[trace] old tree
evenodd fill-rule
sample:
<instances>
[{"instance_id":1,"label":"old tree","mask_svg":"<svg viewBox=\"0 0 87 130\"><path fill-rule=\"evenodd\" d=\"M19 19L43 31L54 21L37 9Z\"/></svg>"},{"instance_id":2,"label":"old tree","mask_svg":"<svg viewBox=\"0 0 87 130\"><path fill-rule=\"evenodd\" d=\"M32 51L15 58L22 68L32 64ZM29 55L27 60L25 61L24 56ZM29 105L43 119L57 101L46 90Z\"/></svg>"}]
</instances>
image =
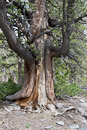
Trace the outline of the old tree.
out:
<instances>
[{"instance_id":1,"label":"old tree","mask_svg":"<svg viewBox=\"0 0 87 130\"><path fill-rule=\"evenodd\" d=\"M86 15L81 16L77 17L76 15L74 19L74 5L76 1L74 0L67 0L59 1L59 4L62 3L62 19L61 21L57 19L52 19L51 15L49 13L50 8L49 5L58 7L58 3L57 1L56 5L50 0L29 0L27 1L28 5L33 5L34 9L33 10L29 10L25 8L24 2L11 0L7 1L3 0L0 0L0 27L5 35L6 36L9 47L20 57L25 60L24 61L24 83L22 89L14 94L15 95L10 95L6 97L9 100L19 100L20 105L27 105L22 102L27 103L32 102L33 107L40 106L47 106L47 104L51 103L55 105L55 96L54 91L53 76L52 61L53 57L66 57L66 56L70 57L69 49L70 47L70 37L73 31L73 24L78 23L78 21L81 21L83 17L86 17ZM61 30L61 45L60 43L56 45L52 43L52 38L51 32L56 29L57 29L58 32L59 27ZM27 40L27 45L23 44L21 44L21 42L17 37L17 31L15 31L15 26L21 33ZM9 14L7 10L11 7L12 5L16 10L20 10L20 16L16 15L18 14L13 12ZM9 16L13 15L14 17L14 24L10 23ZM31 47L31 45L33 47L33 51Z\"/></svg>"}]
</instances>

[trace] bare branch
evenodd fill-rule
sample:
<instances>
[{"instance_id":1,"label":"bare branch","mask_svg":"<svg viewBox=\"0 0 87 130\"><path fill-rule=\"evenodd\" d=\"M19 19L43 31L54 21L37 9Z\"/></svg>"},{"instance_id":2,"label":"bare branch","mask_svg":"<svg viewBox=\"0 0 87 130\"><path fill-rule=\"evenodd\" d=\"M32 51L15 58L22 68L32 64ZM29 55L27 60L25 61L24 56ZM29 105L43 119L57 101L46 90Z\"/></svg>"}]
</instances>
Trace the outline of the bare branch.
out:
<instances>
[{"instance_id":1,"label":"bare branch","mask_svg":"<svg viewBox=\"0 0 87 130\"><path fill-rule=\"evenodd\" d=\"M80 65L79 61L73 56L69 54L68 53L68 57L76 62L79 67L83 69L87 70L87 68L84 67Z\"/></svg>"},{"instance_id":2,"label":"bare branch","mask_svg":"<svg viewBox=\"0 0 87 130\"><path fill-rule=\"evenodd\" d=\"M75 19L74 20L75 24L76 23L81 20L83 20L83 18L87 17L87 14L83 14L85 15L79 17Z\"/></svg>"},{"instance_id":3,"label":"bare branch","mask_svg":"<svg viewBox=\"0 0 87 130\"><path fill-rule=\"evenodd\" d=\"M58 25L53 28L49 30L47 30L43 32L42 32L38 35L34 37L31 38L30 42L28 42L28 44L32 44L35 40L36 39L37 39L43 35L45 34L49 34L48 35L58 27L60 26Z\"/></svg>"}]
</instances>

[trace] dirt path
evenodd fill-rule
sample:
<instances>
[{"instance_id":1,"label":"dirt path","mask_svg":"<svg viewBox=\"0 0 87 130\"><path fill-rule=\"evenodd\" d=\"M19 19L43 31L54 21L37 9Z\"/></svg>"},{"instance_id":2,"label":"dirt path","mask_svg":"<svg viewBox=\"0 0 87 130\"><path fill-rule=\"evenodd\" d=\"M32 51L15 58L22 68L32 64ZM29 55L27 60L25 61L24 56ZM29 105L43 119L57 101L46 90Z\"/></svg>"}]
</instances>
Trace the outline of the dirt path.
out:
<instances>
[{"instance_id":1,"label":"dirt path","mask_svg":"<svg viewBox=\"0 0 87 130\"><path fill-rule=\"evenodd\" d=\"M58 112L65 112L64 114L60 116L61 115L56 115L56 114L49 111L47 111L40 113L35 112L31 113L30 111L24 109L20 109L20 107L15 105L16 104L9 104L5 102L4 103L0 103L0 130L47 130L45 129L54 130L87 130L87 97L76 96L76 97L65 100L60 100L58 101L58 105L59 107Z\"/></svg>"}]
</instances>

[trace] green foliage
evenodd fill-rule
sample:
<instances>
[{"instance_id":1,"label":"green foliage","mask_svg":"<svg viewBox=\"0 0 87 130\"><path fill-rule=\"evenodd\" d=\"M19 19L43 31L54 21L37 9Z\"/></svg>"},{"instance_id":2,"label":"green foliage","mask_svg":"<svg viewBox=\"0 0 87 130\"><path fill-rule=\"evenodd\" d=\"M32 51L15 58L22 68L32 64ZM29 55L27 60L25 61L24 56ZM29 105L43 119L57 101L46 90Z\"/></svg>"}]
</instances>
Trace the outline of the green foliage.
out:
<instances>
[{"instance_id":1,"label":"green foliage","mask_svg":"<svg viewBox=\"0 0 87 130\"><path fill-rule=\"evenodd\" d=\"M6 96L10 94L14 94L16 92L21 89L21 86L18 85L14 83L12 79L11 78L7 81L9 82L0 82L0 99L5 99Z\"/></svg>"},{"instance_id":2,"label":"green foliage","mask_svg":"<svg viewBox=\"0 0 87 130\"><path fill-rule=\"evenodd\" d=\"M67 67L63 61L60 60L62 59L57 59L59 60L55 60L54 64L55 62L55 81L56 79L55 83L54 87L55 85L55 92L56 96L63 98L64 95L72 96L71 97L79 94L83 92L83 90L79 87L75 81L71 83L69 82L69 78L74 78L70 76L72 76L72 72L69 67Z\"/></svg>"},{"instance_id":3,"label":"green foliage","mask_svg":"<svg viewBox=\"0 0 87 130\"><path fill-rule=\"evenodd\" d=\"M75 83L69 84L64 84L63 82L63 86L61 85L60 87L58 83L55 84L56 96L63 98L65 95L73 97L71 96L73 96L77 95L84 92L83 91L79 86L78 87Z\"/></svg>"},{"instance_id":4,"label":"green foliage","mask_svg":"<svg viewBox=\"0 0 87 130\"><path fill-rule=\"evenodd\" d=\"M32 125L28 123L27 125L26 123L26 128L28 128L32 126Z\"/></svg>"}]
</instances>

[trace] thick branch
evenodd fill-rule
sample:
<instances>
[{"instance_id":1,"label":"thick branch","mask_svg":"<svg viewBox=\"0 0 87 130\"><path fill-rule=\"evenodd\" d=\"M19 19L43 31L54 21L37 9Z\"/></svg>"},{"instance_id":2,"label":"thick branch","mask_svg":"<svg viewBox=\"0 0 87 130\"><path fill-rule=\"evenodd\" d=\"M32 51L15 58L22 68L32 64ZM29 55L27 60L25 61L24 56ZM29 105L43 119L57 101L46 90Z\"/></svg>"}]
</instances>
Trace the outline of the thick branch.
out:
<instances>
[{"instance_id":1,"label":"thick branch","mask_svg":"<svg viewBox=\"0 0 87 130\"><path fill-rule=\"evenodd\" d=\"M58 27L60 26L58 25L53 28L49 30L47 30L43 32L42 32L39 34L31 38L30 42L28 42L28 44L32 44L35 40L41 37L42 35L46 34L50 35L49 34Z\"/></svg>"},{"instance_id":2,"label":"thick branch","mask_svg":"<svg viewBox=\"0 0 87 130\"><path fill-rule=\"evenodd\" d=\"M79 61L73 56L69 54L68 57L76 62L79 67L83 69L87 70L87 68L84 67L80 65Z\"/></svg>"},{"instance_id":3,"label":"thick branch","mask_svg":"<svg viewBox=\"0 0 87 130\"><path fill-rule=\"evenodd\" d=\"M60 47L53 46L50 39L49 38L45 41L46 47L46 49L49 50L51 58L52 57L59 57L64 56L64 57L68 55L68 50L67 52L68 47L65 47L65 44L64 44ZM66 46L68 46L67 44ZM64 48L64 49L63 50L63 48Z\"/></svg>"},{"instance_id":4,"label":"thick branch","mask_svg":"<svg viewBox=\"0 0 87 130\"><path fill-rule=\"evenodd\" d=\"M18 56L24 59L29 63L33 62L34 59L31 53L32 52L28 52L30 51L26 48L24 48L24 46L22 44L18 43L17 39L14 33L10 27L5 16L5 10L0 10L0 27L3 31L7 39L7 43L8 42L10 48L16 53L17 53Z\"/></svg>"},{"instance_id":5,"label":"thick branch","mask_svg":"<svg viewBox=\"0 0 87 130\"><path fill-rule=\"evenodd\" d=\"M61 48L59 46L59 48L55 46L52 46L51 49L51 57L61 57Z\"/></svg>"}]
</instances>

